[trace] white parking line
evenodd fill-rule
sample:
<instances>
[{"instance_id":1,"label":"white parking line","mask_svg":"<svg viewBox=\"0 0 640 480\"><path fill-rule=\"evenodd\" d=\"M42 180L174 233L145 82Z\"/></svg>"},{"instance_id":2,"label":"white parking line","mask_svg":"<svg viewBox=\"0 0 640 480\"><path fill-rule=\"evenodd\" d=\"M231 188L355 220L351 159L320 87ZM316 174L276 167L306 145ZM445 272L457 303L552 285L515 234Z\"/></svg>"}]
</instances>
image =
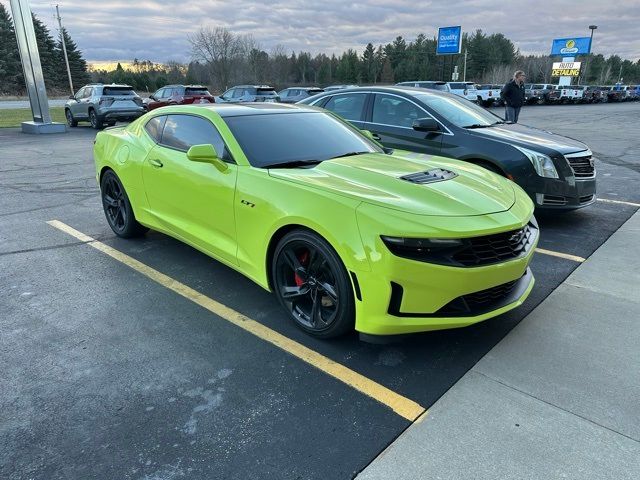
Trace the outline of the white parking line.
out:
<instances>
[{"instance_id":1,"label":"white parking line","mask_svg":"<svg viewBox=\"0 0 640 480\"><path fill-rule=\"evenodd\" d=\"M585 261L586 259L582 257L564 253L549 250L541 248L536 248L536 252L547 255L561 258L581 263Z\"/></svg>"},{"instance_id":2,"label":"white parking line","mask_svg":"<svg viewBox=\"0 0 640 480\"><path fill-rule=\"evenodd\" d=\"M631 202L617 200L601 198L597 198L597 201L603 202L605 203L620 204L632 206L640 208L640 204Z\"/></svg>"}]
</instances>

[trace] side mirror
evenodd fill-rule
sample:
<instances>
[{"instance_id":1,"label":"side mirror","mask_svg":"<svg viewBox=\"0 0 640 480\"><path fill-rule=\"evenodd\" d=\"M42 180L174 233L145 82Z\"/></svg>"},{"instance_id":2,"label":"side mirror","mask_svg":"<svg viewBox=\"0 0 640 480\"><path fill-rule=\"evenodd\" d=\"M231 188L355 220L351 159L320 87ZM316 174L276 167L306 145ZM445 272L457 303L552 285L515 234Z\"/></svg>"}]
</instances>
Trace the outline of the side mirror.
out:
<instances>
[{"instance_id":1,"label":"side mirror","mask_svg":"<svg viewBox=\"0 0 640 480\"><path fill-rule=\"evenodd\" d=\"M375 141L375 139L372 132L368 130L361 130L361 133L371 140L374 141Z\"/></svg>"},{"instance_id":2,"label":"side mirror","mask_svg":"<svg viewBox=\"0 0 640 480\"><path fill-rule=\"evenodd\" d=\"M74 95L70 95L69 98L70 99L75 100L76 99Z\"/></svg>"},{"instance_id":3,"label":"side mirror","mask_svg":"<svg viewBox=\"0 0 640 480\"><path fill-rule=\"evenodd\" d=\"M154 95L150 95L149 98L150 99L155 101L157 100L155 96Z\"/></svg>"},{"instance_id":4,"label":"side mirror","mask_svg":"<svg viewBox=\"0 0 640 480\"><path fill-rule=\"evenodd\" d=\"M215 166L218 170L222 172L228 169L228 165L218 157L218 155L212 144L203 144L199 145L192 145L187 152L187 158L193 162L209 163Z\"/></svg>"},{"instance_id":5,"label":"side mirror","mask_svg":"<svg viewBox=\"0 0 640 480\"><path fill-rule=\"evenodd\" d=\"M417 131L428 132L435 132L440 131L440 126L436 120L432 118L424 118L420 119L413 120L412 128Z\"/></svg>"}]
</instances>

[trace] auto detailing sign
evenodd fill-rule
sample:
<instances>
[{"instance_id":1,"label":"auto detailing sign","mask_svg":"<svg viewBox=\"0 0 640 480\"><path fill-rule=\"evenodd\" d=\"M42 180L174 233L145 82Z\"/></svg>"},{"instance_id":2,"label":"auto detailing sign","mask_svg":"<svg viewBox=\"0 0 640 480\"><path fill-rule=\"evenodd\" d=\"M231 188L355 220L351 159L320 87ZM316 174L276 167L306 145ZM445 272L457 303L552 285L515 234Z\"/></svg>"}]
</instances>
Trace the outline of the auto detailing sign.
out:
<instances>
[{"instance_id":1,"label":"auto detailing sign","mask_svg":"<svg viewBox=\"0 0 640 480\"><path fill-rule=\"evenodd\" d=\"M552 66L552 77L568 76L573 77L579 76L580 72L581 62L554 62Z\"/></svg>"},{"instance_id":2,"label":"auto detailing sign","mask_svg":"<svg viewBox=\"0 0 640 480\"><path fill-rule=\"evenodd\" d=\"M552 45L551 55L562 55L566 57L572 57L581 54L590 54L591 42L590 37L574 37L572 38L568 38L554 39Z\"/></svg>"},{"instance_id":3,"label":"auto detailing sign","mask_svg":"<svg viewBox=\"0 0 640 480\"><path fill-rule=\"evenodd\" d=\"M451 27L440 27L438 33L436 55L446 55L459 54L461 51L461 26L453 26Z\"/></svg>"}]
</instances>

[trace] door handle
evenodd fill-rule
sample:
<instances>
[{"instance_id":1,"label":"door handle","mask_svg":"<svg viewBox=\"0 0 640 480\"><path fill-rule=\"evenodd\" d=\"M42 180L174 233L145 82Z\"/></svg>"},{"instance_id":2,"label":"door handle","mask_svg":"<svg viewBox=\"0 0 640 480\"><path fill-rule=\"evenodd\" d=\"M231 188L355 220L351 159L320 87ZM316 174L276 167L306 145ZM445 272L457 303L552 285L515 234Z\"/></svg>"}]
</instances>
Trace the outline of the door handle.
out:
<instances>
[{"instance_id":1,"label":"door handle","mask_svg":"<svg viewBox=\"0 0 640 480\"><path fill-rule=\"evenodd\" d=\"M157 168L163 167L163 163L160 160L156 159L150 159L149 162L151 165Z\"/></svg>"},{"instance_id":2,"label":"door handle","mask_svg":"<svg viewBox=\"0 0 640 480\"><path fill-rule=\"evenodd\" d=\"M380 141L381 139L381 138L378 134L374 133L372 133L372 138L377 141Z\"/></svg>"}]
</instances>

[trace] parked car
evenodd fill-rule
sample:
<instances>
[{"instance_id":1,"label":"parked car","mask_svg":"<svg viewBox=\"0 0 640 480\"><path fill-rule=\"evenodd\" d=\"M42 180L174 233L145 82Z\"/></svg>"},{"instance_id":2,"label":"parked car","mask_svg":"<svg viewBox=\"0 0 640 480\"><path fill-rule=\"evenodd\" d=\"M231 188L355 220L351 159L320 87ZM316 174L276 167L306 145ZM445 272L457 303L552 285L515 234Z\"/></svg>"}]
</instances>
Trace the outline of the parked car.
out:
<instances>
[{"instance_id":1,"label":"parked car","mask_svg":"<svg viewBox=\"0 0 640 480\"><path fill-rule=\"evenodd\" d=\"M137 118L145 113L142 98L138 96L131 86L118 84L105 85L100 83L84 85L75 95L70 96L65 105L65 116L69 127L76 127L79 121L88 121L94 129L101 129L104 125L113 126L118 121L129 121Z\"/></svg>"},{"instance_id":2,"label":"parked car","mask_svg":"<svg viewBox=\"0 0 640 480\"><path fill-rule=\"evenodd\" d=\"M239 85L228 90L221 95L215 98L216 103L234 103L257 102L277 102L280 100L274 88L266 85Z\"/></svg>"},{"instance_id":3,"label":"parked car","mask_svg":"<svg viewBox=\"0 0 640 480\"><path fill-rule=\"evenodd\" d=\"M525 96L527 104L538 104L538 105L550 103L549 99L549 95L556 87L556 85L550 84L529 84L525 86Z\"/></svg>"},{"instance_id":4,"label":"parked car","mask_svg":"<svg viewBox=\"0 0 640 480\"><path fill-rule=\"evenodd\" d=\"M488 107L501 105L502 101L500 95L502 87L500 85L486 84L476 85L476 87L478 98L478 103L483 106Z\"/></svg>"},{"instance_id":5,"label":"parked car","mask_svg":"<svg viewBox=\"0 0 640 480\"><path fill-rule=\"evenodd\" d=\"M299 101L325 91L318 87L289 87L277 93L282 103L295 103Z\"/></svg>"},{"instance_id":6,"label":"parked car","mask_svg":"<svg viewBox=\"0 0 640 480\"><path fill-rule=\"evenodd\" d=\"M356 88L359 86L357 85L352 85L354 84L349 85L345 84L340 84L342 85L334 85L328 86L324 88L324 91L330 91L343 89L348 88Z\"/></svg>"},{"instance_id":7,"label":"parked car","mask_svg":"<svg viewBox=\"0 0 640 480\"><path fill-rule=\"evenodd\" d=\"M607 95L608 102L620 102L624 100L626 96L624 91L620 89L618 85L612 86L605 86L601 88L606 91Z\"/></svg>"},{"instance_id":8,"label":"parked car","mask_svg":"<svg viewBox=\"0 0 640 480\"><path fill-rule=\"evenodd\" d=\"M630 99L634 101L640 100L640 85L631 85L628 87L629 95Z\"/></svg>"},{"instance_id":9,"label":"parked car","mask_svg":"<svg viewBox=\"0 0 640 480\"><path fill-rule=\"evenodd\" d=\"M144 102L147 112L163 106L185 104L208 104L216 102L214 96L208 91L207 87L198 85L168 85L158 90L147 99Z\"/></svg>"},{"instance_id":10,"label":"parked car","mask_svg":"<svg viewBox=\"0 0 640 480\"><path fill-rule=\"evenodd\" d=\"M449 93L408 87L362 87L357 90L324 93L301 102L328 109L348 120L356 127L371 132L373 138L386 147L455 158L483 166L514 181L526 191L539 209L575 209L594 203L596 190L596 173L592 152L581 142L542 130L519 124L511 124L485 109Z\"/></svg>"},{"instance_id":11,"label":"parked car","mask_svg":"<svg viewBox=\"0 0 640 480\"><path fill-rule=\"evenodd\" d=\"M478 99L478 95L477 91L473 82L449 82L448 85L450 89L449 91L454 94L473 102L477 103Z\"/></svg>"},{"instance_id":12,"label":"parked car","mask_svg":"<svg viewBox=\"0 0 640 480\"><path fill-rule=\"evenodd\" d=\"M94 158L106 221L116 235L126 238L140 235L150 228L169 234L233 268L276 295L287 317L309 335L327 339L354 330L371 335L401 334L471 325L518 307L528 296L535 282L529 266L540 234L531 201L517 185L480 167L450 159L401 152L388 153L373 140L334 115L308 106L279 104L223 105L200 106L171 106L156 110L127 126L98 133L94 147ZM122 162L121 151L139 152Z\"/></svg>"},{"instance_id":13,"label":"parked car","mask_svg":"<svg viewBox=\"0 0 640 480\"><path fill-rule=\"evenodd\" d=\"M583 103L601 103L603 100L603 96L602 92L599 87L595 86L586 86L584 90L583 97Z\"/></svg>"},{"instance_id":14,"label":"parked car","mask_svg":"<svg viewBox=\"0 0 640 480\"><path fill-rule=\"evenodd\" d=\"M573 86L559 86L560 94L560 103L574 103L572 104L581 103L583 100L585 86L575 85Z\"/></svg>"}]
</instances>

